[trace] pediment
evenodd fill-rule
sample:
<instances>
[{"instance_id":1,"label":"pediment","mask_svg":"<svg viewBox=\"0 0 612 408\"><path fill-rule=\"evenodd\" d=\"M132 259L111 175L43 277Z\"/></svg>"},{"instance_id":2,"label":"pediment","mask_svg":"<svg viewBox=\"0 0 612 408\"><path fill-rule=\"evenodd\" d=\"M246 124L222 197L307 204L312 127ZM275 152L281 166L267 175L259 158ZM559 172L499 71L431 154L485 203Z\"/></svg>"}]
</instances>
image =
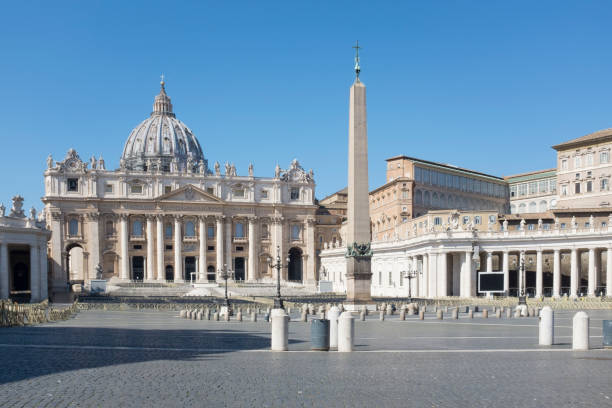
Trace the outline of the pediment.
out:
<instances>
[{"instance_id":1,"label":"pediment","mask_svg":"<svg viewBox=\"0 0 612 408\"><path fill-rule=\"evenodd\" d=\"M217 197L193 185L187 185L158 197L156 201L167 202L173 202L177 201L186 202L202 202L217 203L221 203L224 201Z\"/></svg>"}]
</instances>

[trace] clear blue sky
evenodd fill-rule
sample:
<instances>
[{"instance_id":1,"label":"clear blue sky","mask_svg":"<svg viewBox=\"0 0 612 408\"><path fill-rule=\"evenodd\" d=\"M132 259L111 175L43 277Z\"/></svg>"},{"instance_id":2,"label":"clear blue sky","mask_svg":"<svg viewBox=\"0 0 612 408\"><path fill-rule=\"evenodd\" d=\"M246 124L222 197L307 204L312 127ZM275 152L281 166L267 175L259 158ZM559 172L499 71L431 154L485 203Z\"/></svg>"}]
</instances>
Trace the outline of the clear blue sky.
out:
<instances>
[{"instance_id":1,"label":"clear blue sky","mask_svg":"<svg viewBox=\"0 0 612 408\"><path fill-rule=\"evenodd\" d=\"M252 160L256 176L271 176L277 160L284 169L294 157L315 172L319 199L345 186L347 145L348 91L353 79L353 43L357 38L362 46L362 79L368 88L370 188L384 184L385 158L401 154L450 163L501 176L555 166L555 155L550 145L612 126L612 65L611 40L612 2L507 1L431 2L312 1L244 2L26 1L4 3L0 28L0 120L0 200L8 205L11 195L22 193L28 206L41 206L45 160L49 152L58 160L73 146L84 160L94 153L104 155L108 167L116 167L129 131L150 113L160 74L164 72L177 116L194 130L210 163L233 161L242 175Z\"/></svg>"}]
</instances>

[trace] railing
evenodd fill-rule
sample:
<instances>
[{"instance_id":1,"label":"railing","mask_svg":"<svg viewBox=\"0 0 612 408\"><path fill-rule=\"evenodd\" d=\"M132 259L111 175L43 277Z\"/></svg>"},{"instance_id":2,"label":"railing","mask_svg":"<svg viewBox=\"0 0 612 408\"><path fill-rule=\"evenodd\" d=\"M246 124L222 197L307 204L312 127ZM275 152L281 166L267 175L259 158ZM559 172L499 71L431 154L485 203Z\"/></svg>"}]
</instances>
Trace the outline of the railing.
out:
<instances>
[{"instance_id":1,"label":"railing","mask_svg":"<svg viewBox=\"0 0 612 408\"><path fill-rule=\"evenodd\" d=\"M21 326L45 323L52 321L65 320L71 317L77 310L77 300L69 307L62 309L48 307L46 302L38 304L19 304L4 300L0 302L0 327L6 327Z\"/></svg>"}]
</instances>

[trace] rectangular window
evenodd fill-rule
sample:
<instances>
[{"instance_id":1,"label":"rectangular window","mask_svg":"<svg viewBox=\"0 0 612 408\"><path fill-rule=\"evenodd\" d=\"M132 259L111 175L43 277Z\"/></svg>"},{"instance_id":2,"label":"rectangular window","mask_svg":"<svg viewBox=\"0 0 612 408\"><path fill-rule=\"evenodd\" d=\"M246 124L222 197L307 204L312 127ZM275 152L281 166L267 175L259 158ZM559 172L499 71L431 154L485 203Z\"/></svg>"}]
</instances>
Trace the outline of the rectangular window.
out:
<instances>
[{"instance_id":1,"label":"rectangular window","mask_svg":"<svg viewBox=\"0 0 612 408\"><path fill-rule=\"evenodd\" d=\"M524 183L519 185L519 196L523 196L527 194L527 184Z\"/></svg>"},{"instance_id":2,"label":"rectangular window","mask_svg":"<svg viewBox=\"0 0 612 408\"><path fill-rule=\"evenodd\" d=\"M469 223L470 219L470 217L468 216L464 216L462 220L462 223L465 225Z\"/></svg>"},{"instance_id":3,"label":"rectangular window","mask_svg":"<svg viewBox=\"0 0 612 408\"><path fill-rule=\"evenodd\" d=\"M434 220L434 225L442 225L442 218L440 217L435 217Z\"/></svg>"},{"instance_id":4,"label":"rectangular window","mask_svg":"<svg viewBox=\"0 0 612 408\"><path fill-rule=\"evenodd\" d=\"M579 168L581 167L581 158L580 156L576 156L574 162L574 168L578 169Z\"/></svg>"},{"instance_id":5,"label":"rectangular window","mask_svg":"<svg viewBox=\"0 0 612 408\"><path fill-rule=\"evenodd\" d=\"M496 216L494 215L490 215L489 218L489 223L493 224L494 223L496 222Z\"/></svg>"},{"instance_id":6,"label":"rectangular window","mask_svg":"<svg viewBox=\"0 0 612 408\"><path fill-rule=\"evenodd\" d=\"M239 238L243 238L244 236L244 227L242 223L239 222L235 224L235 237Z\"/></svg>"},{"instance_id":7,"label":"rectangular window","mask_svg":"<svg viewBox=\"0 0 612 408\"><path fill-rule=\"evenodd\" d=\"M299 240L300 238L301 229L299 225L293 225L291 228L291 239L295 241Z\"/></svg>"},{"instance_id":8,"label":"rectangular window","mask_svg":"<svg viewBox=\"0 0 612 408\"><path fill-rule=\"evenodd\" d=\"M551 179L549 182L550 192L553 193L557 191L557 188L556 179Z\"/></svg>"},{"instance_id":9,"label":"rectangular window","mask_svg":"<svg viewBox=\"0 0 612 408\"><path fill-rule=\"evenodd\" d=\"M565 229L566 227L566 223L561 223L560 225L560 229Z\"/></svg>"},{"instance_id":10,"label":"rectangular window","mask_svg":"<svg viewBox=\"0 0 612 408\"><path fill-rule=\"evenodd\" d=\"M207 250L209 251L213 251L215 250L215 246L207 246Z\"/></svg>"},{"instance_id":11,"label":"rectangular window","mask_svg":"<svg viewBox=\"0 0 612 408\"><path fill-rule=\"evenodd\" d=\"M587 181L586 186L586 192L592 192L592 181Z\"/></svg>"},{"instance_id":12,"label":"rectangular window","mask_svg":"<svg viewBox=\"0 0 612 408\"><path fill-rule=\"evenodd\" d=\"M548 181L546 180L544 180L539 182L539 186L538 187L539 193L547 193L548 191Z\"/></svg>"},{"instance_id":13,"label":"rectangular window","mask_svg":"<svg viewBox=\"0 0 612 408\"><path fill-rule=\"evenodd\" d=\"M402 273L400 271L399 282L399 286L402 287L403 287L403 278L404 278Z\"/></svg>"},{"instance_id":14,"label":"rectangular window","mask_svg":"<svg viewBox=\"0 0 612 408\"><path fill-rule=\"evenodd\" d=\"M530 195L538 193L537 192L537 183L535 182L530 182L529 185L529 193Z\"/></svg>"},{"instance_id":15,"label":"rectangular window","mask_svg":"<svg viewBox=\"0 0 612 408\"><path fill-rule=\"evenodd\" d=\"M211 239L214 238L214 226L210 225L207 228L207 238Z\"/></svg>"},{"instance_id":16,"label":"rectangular window","mask_svg":"<svg viewBox=\"0 0 612 408\"><path fill-rule=\"evenodd\" d=\"M600 190L603 191L608 191L609 189L609 180L607 179L601 179L600 184Z\"/></svg>"},{"instance_id":17,"label":"rectangular window","mask_svg":"<svg viewBox=\"0 0 612 408\"><path fill-rule=\"evenodd\" d=\"M567 170L568 168L568 161L567 159L563 159L561 162L561 166L562 170Z\"/></svg>"},{"instance_id":18,"label":"rectangular window","mask_svg":"<svg viewBox=\"0 0 612 408\"><path fill-rule=\"evenodd\" d=\"M171 245L165 245L165 250L172 250L173 248L173 246Z\"/></svg>"},{"instance_id":19,"label":"rectangular window","mask_svg":"<svg viewBox=\"0 0 612 408\"><path fill-rule=\"evenodd\" d=\"M516 185L512 185L511 187L510 185L510 195L511 197L515 197L517 193L517 187Z\"/></svg>"},{"instance_id":20,"label":"rectangular window","mask_svg":"<svg viewBox=\"0 0 612 408\"><path fill-rule=\"evenodd\" d=\"M212 187L207 187L206 190L207 193L211 195L214 195L214 188Z\"/></svg>"},{"instance_id":21,"label":"rectangular window","mask_svg":"<svg viewBox=\"0 0 612 408\"><path fill-rule=\"evenodd\" d=\"M462 176L461 177L461 190L463 191L467 191L467 178Z\"/></svg>"},{"instance_id":22,"label":"rectangular window","mask_svg":"<svg viewBox=\"0 0 612 408\"><path fill-rule=\"evenodd\" d=\"M609 163L609 152L605 151L607 152L601 152L600 155L600 164L605 164Z\"/></svg>"},{"instance_id":23,"label":"rectangular window","mask_svg":"<svg viewBox=\"0 0 612 408\"><path fill-rule=\"evenodd\" d=\"M143 185L135 184L133 185L131 185L131 190L130 188L131 193L136 194L142 194L143 189L142 186Z\"/></svg>"},{"instance_id":24,"label":"rectangular window","mask_svg":"<svg viewBox=\"0 0 612 408\"><path fill-rule=\"evenodd\" d=\"M410 198L408 196L408 192L406 191L402 191L402 199L406 199Z\"/></svg>"},{"instance_id":25,"label":"rectangular window","mask_svg":"<svg viewBox=\"0 0 612 408\"><path fill-rule=\"evenodd\" d=\"M164 186L164 194L167 194L171 192L172 191L172 187L170 186Z\"/></svg>"},{"instance_id":26,"label":"rectangular window","mask_svg":"<svg viewBox=\"0 0 612 408\"><path fill-rule=\"evenodd\" d=\"M576 173L575 175L575 179L578 180L580 179L580 173Z\"/></svg>"},{"instance_id":27,"label":"rectangular window","mask_svg":"<svg viewBox=\"0 0 612 408\"><path fill-rule=\"evenodd\" d=\"M393 282L392 279L392 274L391 270L388 274L388 285L391 286L392 286Z\"/></svg>"},{"instance_id":28,"label":"rectangular window","mask_svg":"<svg viewBox=\"0 0 612 408\"><path fill-rule=\"evenodd\" d=\"M105 193L113 193L113 185L111 184L105 184Z\"/></svg>"},{"instance_id":29,"label":"rectangular window","mask_svg":"<svg viewBox=\"0 0 612 408\"><path fill-rule=\"evenodd\" d=\"M575 183L575 194L580 194L580 183Z\"/></svg>"},{"instance_id":30,"label":"rectangular window","mask_svg":"<svg viewBox=\"0 0 612 408\"><path fill-rule=\"evenodd\" d=\"M78 192L78 179L76 178L68 178L67 181L67 190L70 192Z\"/></svg>"},{"instance_id":31,"label":"rectangular window","mask_svg":"<svg viewBox=\"0 0 612 408\"><path fill-rule=\"evenodd\" d=\"M261 196L263 199L267 199L268 197L268 190L262 190L261 192Z\"/></svg>"},{"instance_id":32,"label":"rectangular window","mask_svg":"<svg viewBox=\"0 0 612 408\"><path fill-rule=\"evenodd\" d=\"M245 197L245 193L244 189L234 189L233 192L233 196L236 198L243 198Z\"/></svg>"},{"instance_id":33,"label":"rectangular window","mask_svg":"<svg viewBox=\"0 0 612 408\"><path fill-rule=\"evenodd\" d=\"M594 154L590 153L586 155L586 165L588 166L592 166L593 164L593 155Z\"/></svg>"},{"instance_id":34,"label":"rectangular window","mask_svg":"<svg viewBox=\"0 0 612 408\"><path fill-rule=\"evenodd\" d=\"M290 199L293 200L298 200L300 195L299 192L300 192L298 187L292 187L290 191Z\"/></svg>"},{"instance_id":35,"label":"rectangular window","mask_svg":"<svg viewBox=\"0 0 612 408\"><path fill-rule=\"evenodd\" d=\"M563 196L567 196L568 194L568 186L566 185L562 185L561 188L561 195Z\"/></svg>"},{"instance_id":36,"label":"rectangular window","mask_svg":"<svg viewBox=\"0 0 612 408\"><path fill-rule=\"evenodd\" d=\"M478 225L481 224L481 217L479 216L474 216L474 224Z\"/></svg>"}]
</instances>

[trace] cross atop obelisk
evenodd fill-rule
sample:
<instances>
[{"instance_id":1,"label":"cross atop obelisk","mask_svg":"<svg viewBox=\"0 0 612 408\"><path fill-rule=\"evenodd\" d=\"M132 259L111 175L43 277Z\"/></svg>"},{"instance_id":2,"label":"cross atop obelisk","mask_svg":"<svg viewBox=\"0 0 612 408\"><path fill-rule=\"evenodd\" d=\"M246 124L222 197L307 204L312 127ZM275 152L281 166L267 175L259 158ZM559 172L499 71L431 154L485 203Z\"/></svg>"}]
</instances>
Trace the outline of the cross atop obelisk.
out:
<instances>
[{"instance_id":1,"label":"cross atop obelisk","mask_svg":"<svg viewBox=\"0 0 612 408\"><path fill-rule=\"evenodd\" d=\"M356 79L350 89L349 123L348 192L347 237L347 302L354 305L368 303L371 299L371 260L372 252L370 248L369 188L368 179L367 130L366 99L366 87L359 79L360 68L359 53L360 47L358 43L353 47L356 51L355 64Z\"/></svg>"}]
</instances>

